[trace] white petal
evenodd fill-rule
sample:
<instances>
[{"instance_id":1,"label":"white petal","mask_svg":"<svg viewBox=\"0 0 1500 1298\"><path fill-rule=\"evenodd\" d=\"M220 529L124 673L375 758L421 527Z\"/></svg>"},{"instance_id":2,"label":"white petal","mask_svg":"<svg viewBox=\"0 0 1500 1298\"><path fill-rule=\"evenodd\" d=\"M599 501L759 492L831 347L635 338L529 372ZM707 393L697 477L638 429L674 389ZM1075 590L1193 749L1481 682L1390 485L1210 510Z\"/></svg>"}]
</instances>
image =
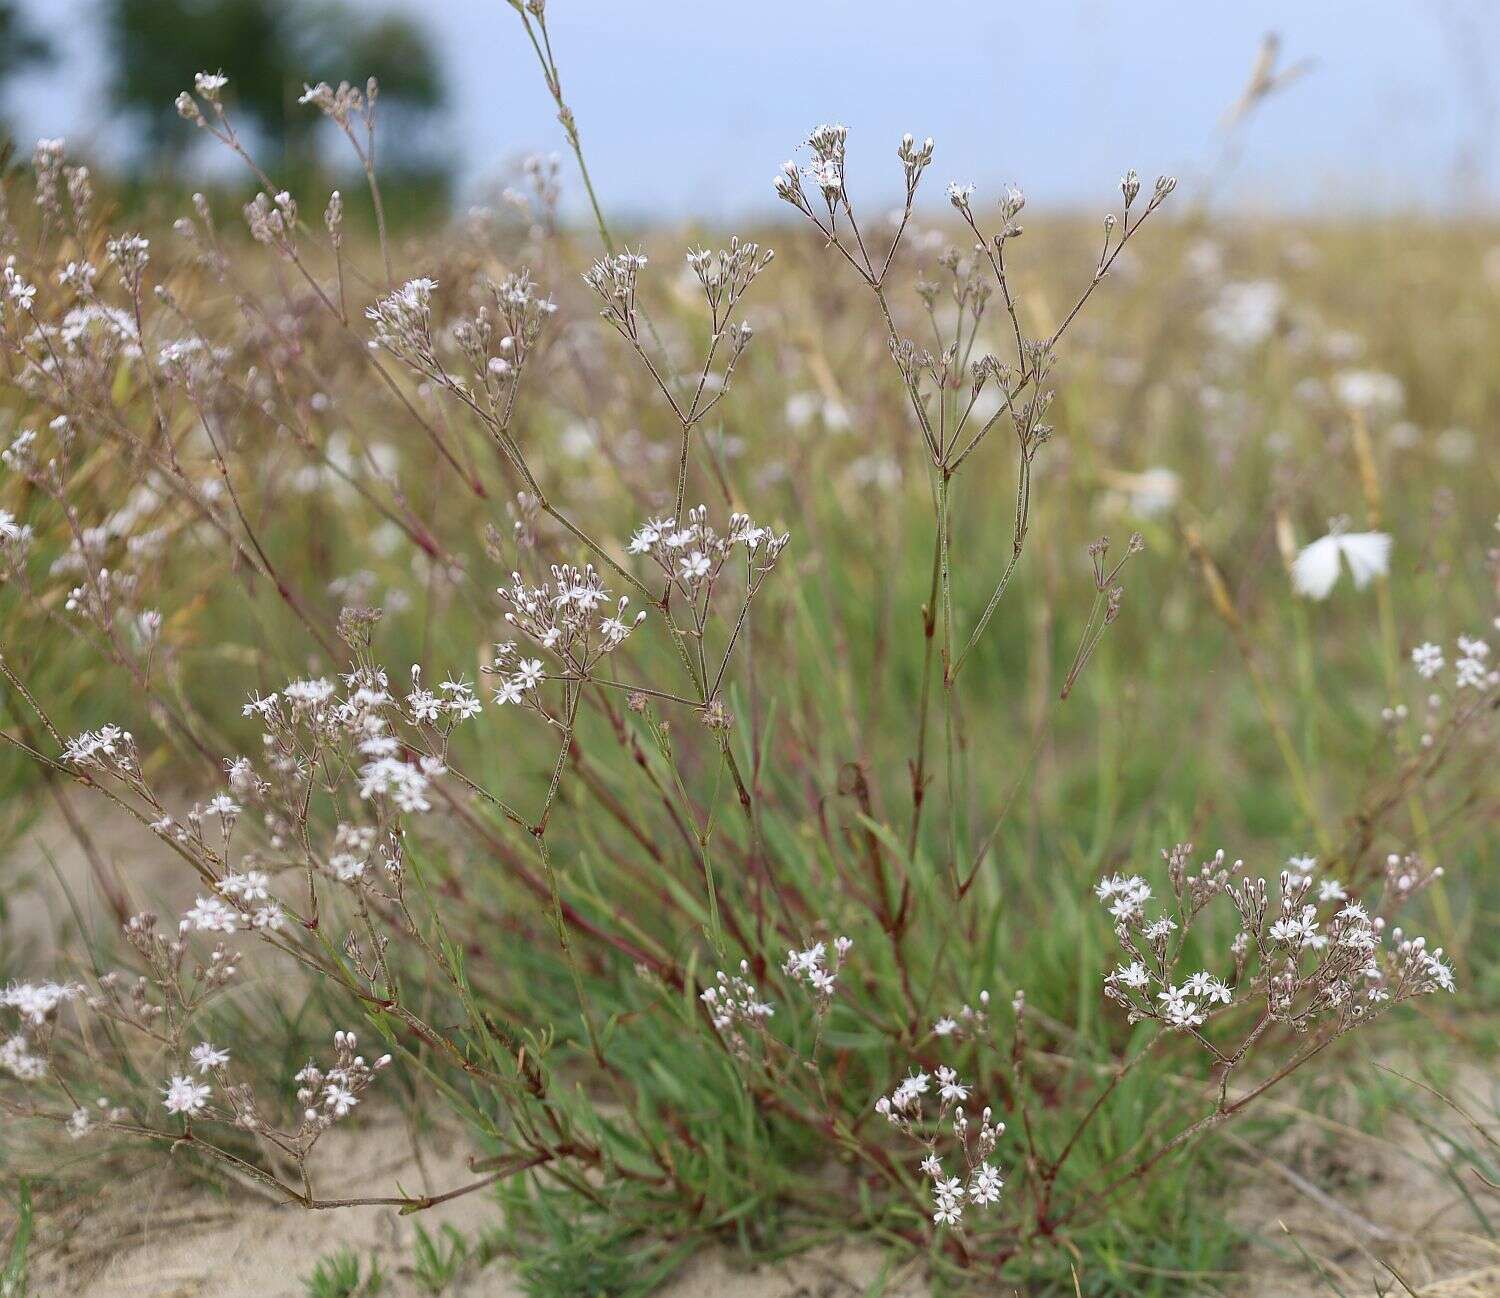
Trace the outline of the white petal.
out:
<instances>
[{"instance_id":1,"label":"white petal","mask_svg":"<svg viewBox=\"0 0 1500 1298\"><path fill-rule=\"evenodd\" d=\"M1373 577L1387 573L1392 540L1388 534L1377 532L1359 533L1345 534L1338 537L1339 547L1351 570L1356 587L1362 590Z\"/></svg>"},{"instance_id":2,"label":"white petal","mask_svg":"<svg viewBox=\"0 0 1500 1298\"><path fill-rule=\"evenodd\" d=\"M1311 543L1298 554L1292 565L1292 578L1294 589L1298 594L1318 600L1327 599L1339 575L1339 552L1341 536L1327 535Z\"/></svg>"}]
</instances>

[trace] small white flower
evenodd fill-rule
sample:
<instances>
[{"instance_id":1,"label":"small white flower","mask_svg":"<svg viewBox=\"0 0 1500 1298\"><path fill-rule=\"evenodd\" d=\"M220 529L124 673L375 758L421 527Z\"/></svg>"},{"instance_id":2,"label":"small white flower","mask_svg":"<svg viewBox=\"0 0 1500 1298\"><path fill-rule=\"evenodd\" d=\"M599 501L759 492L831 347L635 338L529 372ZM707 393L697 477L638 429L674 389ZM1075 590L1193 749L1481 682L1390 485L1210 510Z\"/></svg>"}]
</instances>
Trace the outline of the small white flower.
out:
<instances>
[{"instance_id":1,"label":"small white flower","mask_svg":"<svg viewBox=\"0 0 1500 1298\"><path fill-rule=\"evenodd\" d=\"M1132 989L1143 989L1148 985L1149 975L1145 965L1139 961L1134 961L1127 965L1117 967L1112 976L1114 980Z\"/></svg>"},{"instance_id":2,"label":"small white flower","mask_svg":"<svg viewBox=\"0 0 1500 1298\"><path fill-rule=\"evenodd\" d=\"M201 1076L227 1064L229 1060L229 1051L219 1048L205 1041L198 1044L190 1051L190 1058Z\"/></svg>"},{"instance_id":3,"label":"small white flower","mask_svg":"<svg viewBox=\"0 0 1500 1298\"><path fill-rule=\"evenodd\" d=\"M1411 649L1411 660L1420 676L1427 680L1433 677L1444 667L1444 656L1440 646L1430 642L1425 642Z\"/></svg>"},{"instance_id":4,"label":"small white flower","mask_svg":"<svg viewBox=\"0 0 1500 1298\"><path fill-rule=\"evenodd\" d=\"M969 1186L969 1195L972 1201L981 1205L998 1202L1004 1182L997 1170L988 1163L983 1163L975 1170Z\"/></svg>"},{"instance_id":5,"label":"small white flower","mask_svg":"<svg viewBox=\"0 0 1500 1298\"><path fill-rule=\"evenodd\" d=\"M236 931L239 918L238 913L218 898L207 898L199 897L192 908L185 912L180 923L180 929L185 932L191 930L210 932L232 933Z\"/></svg>"},{"instance_id":6,"label":"small white flower","mask_svg":"<svg viewBox=\"0 0 1500 1298\"><path fill-rule=\"evenodd\" d=\"M1334 531L1312 542L1298 554L1292 565L1292 582L1297 594L1317 600L1326 599L1339 577L1341 557L1349 565L1356 589L1364 589L1373 578L1387 574L1392 543L1391 536L1382 532L1352 533Z\"/></svg>"},{"instance_id":7,"label":"small white flower","mask_svg":"<svg viewBox=\"0 0 1500 1298\"><path fill-rule=\"evenodd\" d=\"M347 1115L350 1110L358 1104L358 1099L348 1086L335 1082L327 1085L324 1094L324 1103L335 1118L341 1118Z\"/></svg>"},{"instance_id":8,"label":"small white flower","mask_svg":"<svg viewBox=\"0 0 1500 1298\"><path fill-rule=\"evenodd\" d=\"M531 690L536 688L544 678L545 674L543 665L538 659L524 659L518 665L515 681L520 690Z\"/></svg>"},{"instance_id":9,"label":"small white flower","mask_svg":"<svg viewBox=\"0 0 1500 1298\"><path fill-rule=\"evenodd\" d=\"M970 1088L958 1080L955 1070L940 1066L937 1070L937 1077L940 1084L939 1089L939 1097L946 1102L960 1102L968 1098Z\"/></svg>"},{"instance_id":10,"label":"small white flower","mask_svg":"<svg viewBox=\"0 0 1500 1298\"><path fill-rule=\"evenodd\" d=\"M212 1089L207 1083L196 1083L188 1076L174 1075L167 1086L163 1090L165 1107L169 1113L179 1113L189 1116L195 1116L203 1110Z\"/></svg>"}]
</instances>

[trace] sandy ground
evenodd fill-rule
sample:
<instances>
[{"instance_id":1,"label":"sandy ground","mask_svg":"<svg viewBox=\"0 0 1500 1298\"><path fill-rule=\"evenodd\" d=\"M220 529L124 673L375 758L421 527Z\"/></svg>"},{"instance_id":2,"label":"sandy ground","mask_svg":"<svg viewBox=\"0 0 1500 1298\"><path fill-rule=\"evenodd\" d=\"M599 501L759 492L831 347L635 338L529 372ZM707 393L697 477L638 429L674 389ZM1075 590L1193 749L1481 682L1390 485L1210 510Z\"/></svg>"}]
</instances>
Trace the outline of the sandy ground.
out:
<instances>
[{"instance_id":1,"label":"sandy ground","mask_svg":"<svg viewBox=\"0 0 1500 1298\"><path fill-rule=\"evenodd\" d=\"M494 1206L479 1196L459 1199L412 1219L380 1207L312 1213L196 1183L166 1166L147 1175L102 1186L97 1194L42 1223L32 1257L33 1294L77 1298L304 1298L304 1278L318 1257L343 1246L380 1262L392 1298L424 1293L410 1270L416 1220L432 1234L448 1222L470 1239L496 1221ZM1405 1293L1395 1271L1421 1298L1492 1298L1500 1293L1500 1245L1480 1234L1454 1186L1430 1175L1401 1170L1336 1198L1291 1183L1287 1161L1263 1170L1238 1191L1228 1213L1254 1239L1240 1276L1180 1277L1182 1294L1221 1293L1254 1298L1304 1298ZM727 1252L708 1249L660 1291L664 1298L851 1298L879 1291L887 1298L930 1298L921 1274L888 1266L876 1249L817 1248L787 1263L748 1270ZM462 1182L464 1176L459 1145L427 1151L425 1175L411 1160L373 1154L402 1145L400 1130L370 1127L338 1132L321 1163L343 1173L319 1189L331 1193L394 1183L429 1189ZM464 1275L447 1293L459 1298L520 1298L525 1293L512 1269L503 1260ZM1372 1146L1348 1161L1364 1160L1363 1177L1388 1154ZM1322 1268L1329 1281L1318 1282L1303 1254Z\"/></svg>"},{"instance_id":2,"label":"sandy ground","mask_svg":"<svg viewBox=\"0 0 1500 1298\"><path fill-rule=\"evenodd\" d=\"M1465 1191L1493 1218L1500 1209L1500 1196L1472 1178L1461 1187L1432 1169L1431 1150L1414 1127L1371 1138L1322 1118L1265 1151L1242 1145L1247 1174L1224 1211L1253 1240L1239 1276L1179 1277L1182 1294L1217 1293L1257 1298L1417 1293L1424 1298L1493 1298L1500 1295L1500 1243L1487 1237ZM165 1159L150 1171L100 1183L88 1196L38 1220L31 1256L31 1294L75 1298L303 1298L306 1275L320 1256L345 1246L381 1262L388 1296L423 1293L410 1271L417 1220L432 1234L447 1222L470 1239L497 1221L495 1207L482 1195L463 1197L412 1219L385 1207L313 1212L277 1205L250 1191L206 1184ZM931 1292L915 1269L890 1269L876 1249L817 1248L787 1263L747 1270L727 1252L707 1250L660 1291L667 1298L845 1298L878 1292L889 1298L925 1298ZM75 922L61 882L85 915L105 916L105 888L61 819L49 813L0 864L11 907L10 936L30 958L44 957ZM331 1131L317 1165L319 1194L381 1193L395 1184L429 1192L464 1183L462 1142L432 1143L417 1164L399 1124L373 1111L357 1126ZM118 872L138 901L184 902L192 883L177 885L161 872L161 855L147 832L77 802L108 873ZM469 1298L511 1298L525 1292L503 1260L464 1277L446 1292ZM1474 1090L1483 1094L1488 1080L1476 1073Z\"/></svg>"},{"instance_id":3,"label":"sandy ground","mask_svg":"<svg viewBox=\"0 0 1500 1298\"><path fill-rule=\"evenodd\" d=\"M379 1262L387 1280L381 1294L394 1298L426 1293L411 1272L416 1218L398 1216L393 1210L364 1208L314 1213L262 1203L229 1202L166 1174L106 1190L95 1204L68 1211L66 1220L49 1223L32 1258L32 1294L81 1298L305 1298L304 1279L319 1256L345 1246ZM788 1263L747 1271L719 1252L698 1256L661 1291L666 1298L857 1298L880 1276L884 1262L876 1251L821 1249ZM512 1267L503 1260L464 1275L443 1293L454 1298L521 1298L525 1293ZM433 1235L447 1222L472 1239L478 1231L497 1222L494 1206L476 1195L421 1214L421 1225ZM929 1291L915 1280L898 1281L884 1292L891 1298L926 1298ZM435 1175L463 1176L454 1159L430 1160ZM356 1134L339 1152L359 1161L358 1146L371 1144Z\"/></svg>"}]
</instances>

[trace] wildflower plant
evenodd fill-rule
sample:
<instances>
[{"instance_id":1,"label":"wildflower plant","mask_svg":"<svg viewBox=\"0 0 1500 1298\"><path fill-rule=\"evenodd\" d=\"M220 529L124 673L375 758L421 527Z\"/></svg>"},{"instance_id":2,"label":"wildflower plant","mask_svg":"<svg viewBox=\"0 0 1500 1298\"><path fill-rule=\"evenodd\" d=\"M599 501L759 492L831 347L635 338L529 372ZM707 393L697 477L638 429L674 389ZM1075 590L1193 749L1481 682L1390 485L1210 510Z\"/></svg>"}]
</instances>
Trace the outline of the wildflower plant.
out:
<instances>
[{"instance_id":1,"label":"wildflower plant","mask_svg":"<svg viewBox=\"0 0 1500 1298\"><path fill-rule=\"evenodd\" d=\"M1056 1260L1173 1158L1351 1033L1457 981L1449 954L1404 930L1397 914L1442 877L1422 852L1392 851L1384 826L1415 789L1479 759L1500 683L1483 641L1416 645L1410 671L1430 693L1419 739L1395 742L1345 845L1271 870L1170 848L1161 872L1093 865L1097 909L1068 897L1057 939L1100 958L1079 998L1118 1009L1117 1021L1069 1023L1056 1000L1028 1003L1030 943L1013 933L1004 808L985 785L982 663L1033 534L1049 456L1080 433L1063 411L1063 342L1176 182L1127 173L1078 284L1048 321L1017 289L1024 194L947 187L952 248L918 230L932 140L897 142L901 206L888 221L856 216L849 130L820 125L773 184L814 237L781 259L749 239L686 252L676 285L658 253L618 245L600 215L602 254L576 274L549 216L516 243L404 250L389 238L373 157L378 86L310 86L302 100L345 135L366 178L379 252L363 265L340 192L299 201L262 171L235 128L227 79L205 72L177 109L245 163L260 189L231 235L200 195L173 244L107 229L60 141L36 152L36 238L6 230L0 339L19 420L3 450L6 738L52 779L80 785L144 827L187 885L176 910L138 906L131 887L107 886L121 941L94 967L0 992L4 1110L81 1137L99 1128L192 1152L307 1208L378 1202L413 1211L502 1183L615 1217L629 1231L710 1235L760 1201L795 1223L855 1222L965 1280ZM769 331L751 327L773 272L792 260L826 292L863 294L885 355L843 383L816 350L825 387L880 409L925 477L918 596L898 624L911 670L900 691L881 688L882 630L868 659L829 611L847 570L796 474L763 454L760 473L738 472L736 401ZM321 1137L408 1092L470 1133L469 1176L429 1192L340 1196L322 1188ZM235 997L272 996L281 980L316 989L333 1017L313 1057L284 1076L264 1068L253 1036L229 1034ZM74 637L127 691L122 713L65 734L26 636ZM1122 570L1146 544L1135 532L1122 551L1091 545L1092 593L1060 695L1072 695L1124 607ZM1371 534L1331 534L1292 570L1306 593L1326 595L1344 557L1361 587L1386 573L1389 545L1350 547ZM540 0L513 1L580 165L580 129L564 98ZM223 659L209 689L192 626L198 603L222 609ZM861 602L900 594L895 527ZM1185 1074L1201 1112L1138 1085ZM328 543L355 573L293 562ZM1000 545L974 543L973 519L1004 516ZM860 500L858 529L886 540L875 502ZM559 446L581 429L594 450L571 467ZM836 1192L809 1191L807 1169L829 1169ZM860 425L831 395L825 425Z\"/></svg>"}]
</instances>

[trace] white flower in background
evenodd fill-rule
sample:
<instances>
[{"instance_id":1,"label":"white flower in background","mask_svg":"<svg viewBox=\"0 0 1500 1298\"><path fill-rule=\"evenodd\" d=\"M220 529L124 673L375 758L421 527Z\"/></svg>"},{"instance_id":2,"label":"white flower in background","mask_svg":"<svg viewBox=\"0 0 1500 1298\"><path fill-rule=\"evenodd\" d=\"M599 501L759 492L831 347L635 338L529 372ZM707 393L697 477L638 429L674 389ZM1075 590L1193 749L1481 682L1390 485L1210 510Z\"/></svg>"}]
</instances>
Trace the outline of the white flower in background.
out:
<instances>
[{"instance_id":1,"label":"white flower in background","mask_svg":"<svg viewBox=\"0 0 1500 1298\"><path fill-rule=\"evenodd\" d=\"M1400 380L1391 374L1372 370L1347 370L1336 375L1333 381L1334 392L1340 402L1349 408L1369 414L1381 412L1393 412L1400 409L1404 401L1404 388Z\"/></svg>"},{"instance_id":2,"label":"white flower in background","mask_svg":"<svg viewBox=\"0 0 1500 1298\"><path fill-rule=\"evenodd\" d=\"M1269 338L1275 329L1281 313L1284 297L1283 289L1272 280L1225 284L1214 304L1205 312L1204 323L1208 330L1221 341L1232 347L1248 349L1258 346Z\"/></svg>"},{"instance_id":3,"label":"white flower in background","mask_svg":"<svg viewBox=\"0 0 1500 1298\"><path fill-rule=\"evenodd\" d=\"M1317 600L1326 599L1337 581L1340 571L1340 559L1347 563L1357 589L1364 589L1373 578L1387 574L1392 540L1388 534L1381 532L1345 533L1336 523L1328 534L1311 543L1299 552L1291 568L1293 587L1297 594Z\"/></svg>"},{"instance_id":4,"label":"white flower in background","mask_svg":"<svg viewBox=\"0 0 1500 1298\"><path fill-rule=\"evenodd\" d=\"M1425 642L1411 649L1411 660L1420 676L1427 680L1433 677L1444 667L1444 656L1440 646L1431 642Z\"/></svg>"},{"instance_id":5,"label":"white flower in background","mask_svg":"<svg viewBox=\"0 0 1500 1298\"><path fill-rule=\"evenodd\" d=\"M1317 857L1310 855L1295 855L1288 858L1287 865L1291 883L1298 884L1310 880L1317 867Z\"/></svg>"},{"instance_id":6,"label":"white flower in background","mask_svg":"<svg viewBox=\"0 0 1500 1298\"><path fill-rule=\"evenodd\" d=\"M29 1042L25 1035L17 1033L0 1044L0 1069L23 1081L35 1081L46 1075L47 1063L45 1057L31 1052Z\"/></svg>"},{"instance_id":7,"label":"white flower in background","mask_svg":"<svg viewBox=\"0 0 1500 1298\"><path fill-rule=\"evenodd\" d=\"M64 1001L76 999L83 989L79 985L44 982L39 984L25 983L12 983L0 991L0 1005L16 1010L19 1016L33 1026L41 1026L52 1012Z\"/></svg>"},{"instance_id":8,"label":"white flower in background","mask_svg":"<svg viewBox=\"0 0 1500 1298\"><path fill-rule=\"evenodd\" d=\"M1496 675L1488 666L1489 648L1488 642L1460 635L1457 642L1459 655L1455 663L1455 682L1458 688L1484 688L1493 683Z\"/></svg>"},{"instance_id":9,"label":"white flower in background","mask_svg":"<svg viewBox=\"0 0 1500 1298\"><path fill-rule=\"evenodd\" d=\"M1441 432L1435 440L1434 447L1439 458L1446 463L1456 465L1468 463L1474 458L1476 447L1476 439L1474 433L1468 429L1460 427L1451 427Z\"/></svg>"},{"instance_id":10,"label":"white flower in background","mask_svg":"<svg viewBox=\"0 0 1500 1298\"><path fill-rule=\"evenodd\" d=\"M1143 517L1154 517L1170 511L1177 503L1181 493L1181 481L1179 475L1171 469L1163 467L1152 467L1135 476L1134 480L1128 484L1130 506L1133 512Z\"/></svg>"}]
</instances>

